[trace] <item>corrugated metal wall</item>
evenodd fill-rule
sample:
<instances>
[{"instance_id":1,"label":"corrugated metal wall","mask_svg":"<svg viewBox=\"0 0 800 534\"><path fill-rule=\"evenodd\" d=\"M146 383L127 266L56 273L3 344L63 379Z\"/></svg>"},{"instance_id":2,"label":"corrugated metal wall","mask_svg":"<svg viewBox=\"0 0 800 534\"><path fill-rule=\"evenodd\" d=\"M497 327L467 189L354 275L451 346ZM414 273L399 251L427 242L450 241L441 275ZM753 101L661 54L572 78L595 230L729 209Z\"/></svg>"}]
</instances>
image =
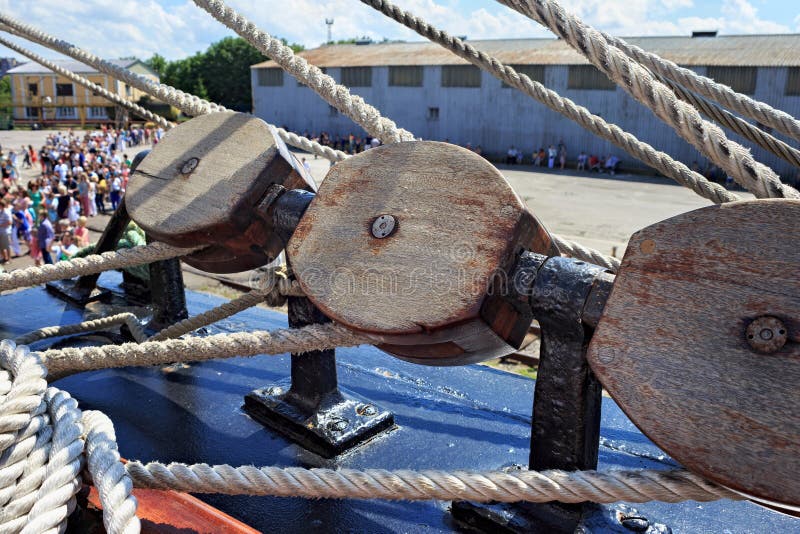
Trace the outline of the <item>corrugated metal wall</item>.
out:
<instances>
[{"instance_id":1,"label":"corrugated metal wall","mask_svg":"<svg viewBox=\"0 0 800 534\"><path fill-rule=\"evenodd\" d=\"M424 139L445 140L462 145L481 145L485 153L500 156L512 145L524 150L528 159L533 150L563 141L568 148L568 160L574 160L581 150L600 155L615 154L622 159L625 167L645 167L618 148L586 131L575 123L550 110L513 88L503 87L501 81L482 71L479 87L442 87L442 67L426 66L423 73L421 86L401 87L389 85L389 67L372 67L371 87L353 87L353 91L403 127ZM568 87L570 66L548 66L543 71L544 85L636 135L641 139L689 165L696 160L702 169L707 162L694 148L677 136L672 129L621 90L572 89ZM328 105L307 88L299 85L287 74L282 87L262 87L257 84L257 71L253 69L254 113L266 120L301 133L327 131L336 136L362 131L345 116L331 114ZM787 90L800 82L800 74L783 67L759 67L753 97L796 116L800 116L800 94L787 95ZM752 149L753 154L791 182L797 178L797 169L730 133L731 138ZM328 73L341 81L341 68L329 68ZM696 68L697 73L706 75L706 68ZM438 115L429 113L432 108L438 108ZM741 74L743 81L749 75Z\"/></svg>"}]
</instances>

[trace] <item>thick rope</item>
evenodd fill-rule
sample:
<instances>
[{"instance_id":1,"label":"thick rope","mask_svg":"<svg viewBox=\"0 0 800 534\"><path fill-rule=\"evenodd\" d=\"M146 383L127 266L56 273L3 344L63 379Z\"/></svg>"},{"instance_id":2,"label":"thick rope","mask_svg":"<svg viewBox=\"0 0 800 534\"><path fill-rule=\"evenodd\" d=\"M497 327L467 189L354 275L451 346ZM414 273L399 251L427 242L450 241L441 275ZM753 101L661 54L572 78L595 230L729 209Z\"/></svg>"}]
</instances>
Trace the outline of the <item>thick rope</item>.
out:
<instances>
[{"instance_id":1,"label":"thick rope","mask_svg":"<svg viewBox=\"0 0 800 534\"><path fill-rule=\"evenodd\" d=\"M220 358L261 355L278 355L286 353L303 353L311 351L379 343L379 337L357 333L338 324L328 323L307 326L302 328L220 334L203 337L192 337L116 345L49 350L42 353L42 358L50 372L49 376L53 379L84 371L117 367L161 365L177 362L194 362Z\"/></svg>"},{"instance_id":2,"label":"thick rope","mask_svg":"<svg viewBox=\"0 0 800 534\"><path fill-rule=\"evenodd\" d=\"M703 119L696 109L678 99L670 89L654 78L653 74L615 47L608 44L601 34L564 10L560 5L552 0L497 0L549 28L587 58L593 64L637 100L649 108L683 138L694 146L731 176L740 184L760 198L800 198L800 192L782 182L775 172L755 160L747 149L729 140L718 126Z\"/></svg>"},{"instance_id":3,"label":"thick rope","mask_svg":"<svg viewBox=\"0 0 800 534\"><path fill-rule=\"evenodd\" d=\"M0 291L36 285L48 282L70 278L81 275L93 274L108 270L118 269L131 266L151 263L162 260L183 256L200 248L178 248L158 242L151 244L113 251L106 252L99 255L92 255L37 267L30 267L7 273L0 273Z\"/></svg>"},{"instance_id":4,"label":"thick rope","mask_svg":"<svg viewBox=\"0 0 800 534\"><path fill-rule=\"evenodd\" d=\"M744 498L685 470L657 471L652 470L588 471L516 471L502 472L381 470L377 469L360 470L346 469L257 467L197 464L193 465L130 462L125 466L136 487L206 493L287 496L310 498L346 498L402 500L465 500L477 502L543 502L556 501L568 503L585 502L609 503L618 501L643 502L654 500L673 503L687 500L710 501L724 498L739 500Z\"/></svg>"},{"instance_id":5,"label":"thick rope","mask_svg":"<svg viewBox=\"0 0 800 534\"><path fill-rule=\"evenodd\" d=\"M738 196L690 169L684 164L675 160L665 153L658 151L648 144L641 141L631 134L595 115L585 108L532 80L526 75L520 74L494 57L479 51L469 44L429 24L425 20L399 8L387 0L361 0L361 1L452 52L533 98L553 110L576 122L589 131L613 143L646 164L694 191L701 196L717 203L739 200Z\"/></svg>"},{"instance_id":6,"label":"thick rope","mask_svg":"<svg viewBox=\"0 0 800 534\"><path fill-rule=\"evenodd\" d=\"M770 106L765 103L755 100L707 77L701 76L689 69L679 66L673 62L628 43L623 39L599 32L609 44L621 50L629 56L648 68L653 72L678 83L692 91L697 93L758 122L782 132L800 142L800 122L788 113Z\"/></svg>"},{"instance_id":7,"label":"thick rope","mask_svg":"<svg viewBox=\"0 0 800 534\"><path fill-rule=\"evenodd\" d=\"M562 255L579 259L604 267L615 274L619 269L621 261L617 258L603 254L596 250L584 246L576 242L568 241L557 235L551 234L552 239Z\"/></svg>"},{"instance_id":8,"label":"thick rope","mask_svg":"<svg viewBox=\"0 0 800 534\"><path fill-rule=\"evenodd\" d=\"M118 79L164 102L176 107L188 115L195 116L217 111L228 111L224 107L207 101L165 84L161 84L104 60L70 43L58 39L27 24L21 22L0 12L0 23L7 25L12 33L57 51L93 67L99 71ZM276 128L280 137L288 144L316 154L332 161L339 161L348 157L345 153L331 149L316 142L289 132L281 128Z\"/></svg>"},{"instance_id":9,"label":"thick rope","mask_svg":"<svg viewBox=\"0 0 800 534\"><path fill-rule=\"evenodd\" d=\"M1 37L0 38L0 44L1 44L24 55L54 72L63 76L88 89L110 101L123 107L134 113L142 118L153 122L166 129L170 128L174 125L162 117L124 98L113 92L107 90L103 87L92 82L86 78L45 59L37 54Z\"/></svg>"},{"instance_id":10,"label":"thick rope","mask_svg":"<svg viewBox=\"0 0 800 534\"><path fill-rule=\"evenodd\" d=\"M97 489L103 508L103 522L107 533L135 534L141 531L140 520L136 517L137 499L132 495L133 483L121 461L118 450L114 428L110 419L100 411L85 411L81 417L85 429L87 469L91 477L91 481Z\"/></svg>"},{"instance_id":11,"label":"thick rope","mask_svg":"<svg viewBox=\"0 0 800 534\"><path fill-rule=\"evenodd\" d=\"M769 152L800 169L800 151L792 147L768 133L699 96L695 94L669 79L656 75L659 80L666 85L675 93L677 97L695 107L706 117L722 125L729 130L758 145Z\"/></svg>"},{"instance_id":12,"label":"thick rope","mask_svg":"<svg viewBox=\"0 0 800 534\"><path fill-rule=\"evenodd\" d=\"M286 296L303 296L302 291L296 281L283 278L267 289L254 289L228 302L222 304L205 312L181 321L169 326L150 337L147 341L161 341L167 339L175 338L209 325L264 302L271 306L282 306Z\"/></svg>"},{"instance_id":13,"label":"thick rope","mask_svg":"<svg viewBox=\"0 0 800 534\"><path fill-rule=\"evenodd\" d=\"M48 338L102 330L116 325L125 324L129 329L134 339L138 342L143 342L147 337L138 319L133 313L123 313L70 325L58 325L39 329L17 337L14 341L19 345L28 345L40 340Z\"/></svg>"},{"instance_id":14,"label":"thick rope","mask_svg":"<svg viewBox=\"0 0 800 534\"><path fill-rule=\"evenodd\" d=\"M0 374L6 374L12 383L8 391L0 397L0 496L0 531L36 534L62 530L68 516L75 508L75 495L79 489L83 447L82 430L77 402L64 392L53 388L47 388L45 380L46 370L35 353L31 354L25 346L18 346L7 340L0 343Z\"/></svg>"},{"instance_id":15,"label":"thick rope","mask_svg":"<svg viewBox=\"0 0 800 534\"><path fill-rule=\"evenodd\" d=\"M193 0L195 4L209 13L217 20L235 32L276 63L287 72L312 89L327 102L361 126L370 135L386 143L414 140L413 134L399 127L391 120L382 116L378 110L364 101L361 97L351 94L348 88L339 84L332 78L315 66L311 65L303 58L294 54L293 50L279 40L260 30L251 22L228 6L221 0Z\"/></svg>"}]
</instances>

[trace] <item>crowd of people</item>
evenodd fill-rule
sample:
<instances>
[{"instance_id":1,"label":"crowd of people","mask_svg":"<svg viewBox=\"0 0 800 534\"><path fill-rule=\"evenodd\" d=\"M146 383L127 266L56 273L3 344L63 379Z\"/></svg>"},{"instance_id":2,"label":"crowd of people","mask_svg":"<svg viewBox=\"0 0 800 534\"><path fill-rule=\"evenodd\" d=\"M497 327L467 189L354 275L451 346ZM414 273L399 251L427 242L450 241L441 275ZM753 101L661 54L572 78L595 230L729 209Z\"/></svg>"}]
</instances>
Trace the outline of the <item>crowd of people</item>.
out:
<instances>
[{"instance_id":1,"label":"crowd of people","mask_svg":"<svg viewBox=\"0 0 800 534\"><path fill-rule=\"evenodd\" d=\"M567 150L563 140L556 145L550 145L546 150L543 146L532 152L530 160L533 166L564 170L567 165ZM582 150L576 159L576 170L602 173L607 172L614 176L618 171L621 162L619 158L613 155L603 155L599 156L595 154L588 155ZM525 153L511 144L506 154L505 163L511 165L519 165L525 163Z\"/></svg>"},{"instance_id":2,"label":"crowd of people","mask_svg":"<svg viewBox=\"0 0 800 534\"><path fill-rule=\"evenodd\" d=\"M126 152L130 148L158 142L163 134L163 129L140 127L119 130L106 126L93 132L59 132L48 136L44 145L38 151L31 145L5 151L0 146L0 169L3 173L0 188L0 263L6 263L13 257L23 255L22 244L37 265L67 259L89 244L88 220L98 214L104 214L117 208L124 194L130 172L131 160ZM28 169L38 175L24 183L20 176L23 169Z\"/></svg>"}]
</instances>

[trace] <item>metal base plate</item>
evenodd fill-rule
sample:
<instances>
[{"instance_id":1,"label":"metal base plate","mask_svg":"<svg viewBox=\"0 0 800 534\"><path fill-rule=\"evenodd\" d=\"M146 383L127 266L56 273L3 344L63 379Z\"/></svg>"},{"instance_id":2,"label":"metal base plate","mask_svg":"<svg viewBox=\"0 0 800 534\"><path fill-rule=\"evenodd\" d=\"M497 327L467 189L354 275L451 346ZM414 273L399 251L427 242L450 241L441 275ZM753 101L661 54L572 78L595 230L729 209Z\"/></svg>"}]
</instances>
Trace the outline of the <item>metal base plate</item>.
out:
<instances>
[{"instance_id":1,"label":"metal base plate","mask_svg":"<svg viewBox=\"0 0 800 534\"><path fill-rule=\"evenodd\" d=\"M291 391L291 382L287 380L272 386L254 390L245 397L244 410L256 420L285 435L305 448L325 458L332 458L360 445L394 425L394 419L392 413L377 406L368 400L350 392L338 390L326 396L315 409L311 410L301 407Z\"/></svg>"},{"instance_id":2,"label":"metal base plate","mask_svg":"<svg viewBox=\"0 0 800 534\"><path fill-rule=\"evenodd\" d=\"M78 279L67 279L47 283L46 288L57 296L68 300L79 305L84 305L90 302L108 299L112 295L109 289L98 287L94 287L90 289L80 287L78 284Z\"/></svg>"}]
</instances>

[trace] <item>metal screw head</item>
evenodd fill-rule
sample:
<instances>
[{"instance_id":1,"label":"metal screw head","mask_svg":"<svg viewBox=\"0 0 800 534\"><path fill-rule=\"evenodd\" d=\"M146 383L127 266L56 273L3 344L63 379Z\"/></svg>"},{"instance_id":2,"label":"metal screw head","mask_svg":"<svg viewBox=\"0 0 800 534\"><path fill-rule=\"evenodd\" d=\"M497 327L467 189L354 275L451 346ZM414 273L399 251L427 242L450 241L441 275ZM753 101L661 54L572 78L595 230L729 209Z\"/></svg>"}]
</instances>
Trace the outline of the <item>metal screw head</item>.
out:
<instances>
[{"instance_id":1,"label":"metal screw head","mask_svg":"<svg viewBox=\"0 0 800 534\"><path fill-rule=\"evenodd\" d=\"M340 418L334 418L328 422L326 426L330 431L339 432L343 431L347 428L349 423L346 419Z\"/></svg>"},{"instance_id":2,"label":"metal screw head","mask_svg":"<svg viewBox=\"0 0 800 534\"><path fill-rule=\"evenodd\" d=\"M192 157L185 162L181 168L181 174L188 174L195 170L199 163L199 159L195 157Z\"/></svg>"},{"instance_id":3,"label":"metal screw head","mask_svg":"<svg viewBox=\"0 0 800 534\"><path fill-rule=\"evenodd\" d=\"M746 338L748 343L755 351L766 354L775 352L781 349L786 343L788 336L788 332L783 322L778 318L771 316L763 316L755 319L747 326L746 333Z\"/></svg>"},{"instance_id":4,"label":"metal screw head","mask_svg":"<svg viewBox=\"0 0 800 534\"><path fill-rule=\"evenodd\" d=\"M391 215L381 215L373 221L371 229L373 236L380 239L387 237L395 230L396 224L396 219Z\"/></svg>"}]
</instances>

